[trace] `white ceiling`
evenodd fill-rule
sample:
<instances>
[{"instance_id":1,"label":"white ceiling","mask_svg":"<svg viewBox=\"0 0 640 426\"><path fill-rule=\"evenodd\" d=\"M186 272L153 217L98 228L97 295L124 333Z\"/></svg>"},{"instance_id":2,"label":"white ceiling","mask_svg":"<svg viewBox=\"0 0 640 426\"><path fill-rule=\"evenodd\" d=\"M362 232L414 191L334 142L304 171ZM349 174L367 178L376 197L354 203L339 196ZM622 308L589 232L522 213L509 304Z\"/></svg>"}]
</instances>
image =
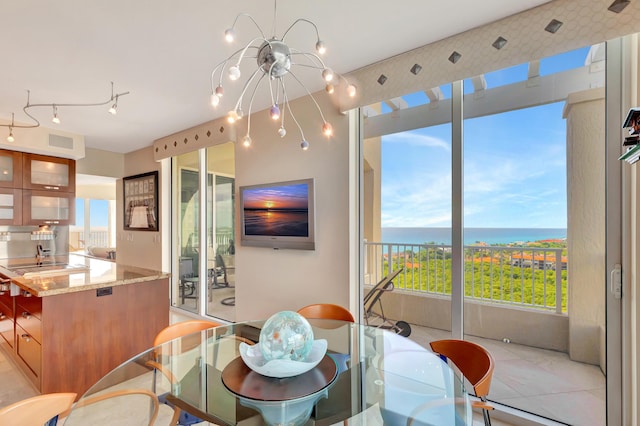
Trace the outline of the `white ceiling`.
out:
<instances>
[{"instance_id":1,"label":"white ceiling","mask_svg":"<svg viewBox=\"0 0 640 426\"><path fill-rule=\"evenodd\" d=\"M85 108L59 108L60 125L51 124L51 108L35 108L30 111L46 126L84 135L86 146L124 153L151 145L154 140L224 115L232 106L215 110L209 104L211 70L241 45L229 46L223 39L224 30L232 25L237 13L251 13L268 37L272 34L273 2L262 0L61 0L55 1L21 0L3 2L0 35L4 47L0 62L0 118L10 119L13 111L17 122L28 122L22 110L29 89L32 103L95 103L107 101L111 95L110 81L115 82L115 92L131 92L119 100L118 114L114 117L106 113L108 106ZM320 38L329 46L324 61L336 71L343 74L384 59L545 3L550 0L460 0L453 2L426 0L404 0L400 2L361 0L279 0L276 30L278 38L297 17L311 20L318 26ZM301 23L286 37L290 47L313 52L316 39L310 26ZM241 17L236 28L238 38L246 42L259 34L250 21ZM267 90L254 103L253 111L268 107ZM303 82L313 91L322 88L320 77ZM238 98L227 83L225 101ZM252 70L243 68L243 80ZM6 128L0 128L0 137L5 138Z\"/></svg>"}]
</instances>

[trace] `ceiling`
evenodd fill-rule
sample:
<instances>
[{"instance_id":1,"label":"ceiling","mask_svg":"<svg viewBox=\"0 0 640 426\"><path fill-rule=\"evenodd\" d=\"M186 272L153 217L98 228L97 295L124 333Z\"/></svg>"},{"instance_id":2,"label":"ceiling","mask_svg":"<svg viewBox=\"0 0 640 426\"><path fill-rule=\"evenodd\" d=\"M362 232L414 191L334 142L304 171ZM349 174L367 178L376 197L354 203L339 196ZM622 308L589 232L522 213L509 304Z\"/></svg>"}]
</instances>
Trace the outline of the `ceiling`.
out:
<instances>
[{"instance_id":1,"label":"ceiling","mask_svg":"<svg viewBox=\"0 0 640 426\"><path fill-rule=\"evenodd\" d=\"M211 88L210 78L213 68L243 45L229 46L224 40L224 31L231 26L238 13L246 12L253 16L268 37L272 32L274 2L262 0L111 0L107 2L80 0L60 0L53 2L22 0L3 3L0 37L4 42L0 72L0 118L8 120L14 112L16 122L30 123L22 110L30 90L30 103L103 103L111 97L111 81L115 84L116 93L131 92L119 99L117 116L106 113L108 106L76 108L58 107L61 124L51 124L52 108L31 108L31 112L44 126L84 135L86 147L126 153L151 145L154 140L222 116L234 106L213 109L209 103ZM390 8L394 3L368 0L279 0L275 34L278 38L298 17L314 21L328 50L323 58L328 66L343 74L390 57L545 3L550 0L458 0L454 7L445 1L403 0L401 8ZM287 36L287 43L293 48L313 53L316 39L312 27L301 22ZM248 18L240 17L236 30L238 39L246 42L260 34ZM270 101L267 86L263 84L253 105L253 111L267 108ZM224 100L234 103L241 91L226 84ZM319 78L304 79L305 84L312 92L324 86ZM303 95L303 88L296 91L289 85L290 99ZM253 69L242 68L244 81ZM4 128L0 128L0 137L5 138Z\"/></svg>"}]
</instances>

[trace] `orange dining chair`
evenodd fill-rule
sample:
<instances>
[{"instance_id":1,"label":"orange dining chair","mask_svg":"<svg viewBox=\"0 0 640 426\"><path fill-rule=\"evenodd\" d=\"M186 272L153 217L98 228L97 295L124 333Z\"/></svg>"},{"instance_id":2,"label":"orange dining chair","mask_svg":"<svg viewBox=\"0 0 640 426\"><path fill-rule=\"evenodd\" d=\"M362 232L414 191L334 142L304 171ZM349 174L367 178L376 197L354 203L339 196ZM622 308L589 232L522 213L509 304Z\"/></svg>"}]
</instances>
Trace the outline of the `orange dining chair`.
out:
<instances>
[{"instance_id":1,"label":"orange dining chair","mask_svg":"<svg viewBox=\"0 0 640 426\"><path fill-rule=\"evenodd\" d=\"M350 311L339 305L327 303L321 303L319 304L312 304L298 309L297 313L308 319L329 319L346 321L351 322L356 322ZM328 355L335 361L338 368L338 373L348 370L349 354L332 353ZM344 420L343 425L348 425L347 420Z\"/></svg>"},{"instance_id":2,"label":"orange dining chair","mask_svg":"<svg viewBox=\"0 0 640 426\"><path fill-rule=\"evenodd\" d=\"M313 319L332 319L352 322L356 322L350 311L343 307L335 304L322 303L320 304L311 304L299 309L297 313L306 318Z\"/></svg>"},{"instance_id":3,"label":"orange dining chair","mask_svg":"<svg viewBox=\"0 0 640 426\"><path fill-rule=\"evenodd\" d=\"M487 401L494 368L494 360L492 355L482 346L472 342L456 339L447 339L430 342L431 349L445 361L449 360L460 372L473 387L474 395L481 400L472 402L472 407L482 409L485 426L491 426L489 411L495 409Z\"/></svg>"},{"instance_id":4,"label":"orange dining chair","mask_svg":"<svg viewBox=\"0 0 640 426\"><path fill-rule=\"evenodd\" d=\"M157 334L152 345L157 347L178 338L219 326L223 324L208 320L188 320L167 326ZM170 425L176 425L185 426L204 421L187 413L183 413L181 409L169 403L166 399L166 394L158 396L161 403L171 406L174 412ZM156 391L156 375L159 370L172 384L178 381L175 377L159 360L161 354L158 349L154 360L146 362L147 364L154 369L153 383L152 383L154 394Z\"/></svg>"},{"instance_id":5,"label":"orange dining chair","mask_svg":"<svg viewBox=\"0 0 640 426\"><path fill-rule=\"evenodd\" d=\"M69 411L77 395L76 393L49 393L22 400L0 409L0 425L6 426L43 425L53 426L57 424L58 417Z\"/></svg>"}]
</instances>

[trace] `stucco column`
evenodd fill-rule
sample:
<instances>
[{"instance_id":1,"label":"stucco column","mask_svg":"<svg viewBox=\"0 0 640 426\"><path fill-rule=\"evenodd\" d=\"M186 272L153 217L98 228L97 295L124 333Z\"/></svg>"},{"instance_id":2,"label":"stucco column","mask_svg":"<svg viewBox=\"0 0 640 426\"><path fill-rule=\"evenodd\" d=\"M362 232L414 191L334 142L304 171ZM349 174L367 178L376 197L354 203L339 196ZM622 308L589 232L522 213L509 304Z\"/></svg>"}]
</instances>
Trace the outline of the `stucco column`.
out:
<instances>
[{"instance_id":1,"label":"stucco column","mask_svg":"<svg viewBox=\"0 0 640 426\"><path fill-rule=\"evenodd\" d=\"M599 365L604 370L604 351L605 301L607 281L605 266L605 154L604 146L605 132L605 88L598 88L571 94L567 99L563 114L566 120L567 136L567 198L568 298L569 330L569 355L572 360Z\"/></svg>"}]
</instances>

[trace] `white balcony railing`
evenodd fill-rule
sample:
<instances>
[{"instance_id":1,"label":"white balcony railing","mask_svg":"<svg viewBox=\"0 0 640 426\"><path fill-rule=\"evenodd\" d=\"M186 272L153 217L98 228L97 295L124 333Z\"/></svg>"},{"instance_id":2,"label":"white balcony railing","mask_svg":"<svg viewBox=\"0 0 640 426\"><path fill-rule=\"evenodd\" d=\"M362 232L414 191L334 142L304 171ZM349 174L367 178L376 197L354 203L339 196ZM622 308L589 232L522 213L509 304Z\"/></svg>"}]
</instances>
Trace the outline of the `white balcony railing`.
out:
<instances>
[{"instance_id":1,"label":"white balcony railing","mask_svg":"<svg viewBox=\"0 0 640 426\"><path fill-rule=\"evenodd\" d=\"M566 259L563 255L563 248L518 247L506 246L464 246L464 265L465 297L477 300L508 304L534 309L552 310L558 313L567 313L567 296ZM394 283L399 290L424 294L451 295L451 246L436 244L417 244L365 242L365 284L374 285L391 270L404 268Z\"/></svg>"},{"instance_id":2,"label":"white balcony railing","mask_svg":"<svg viewBox=\"0 0 640 426\"><path fill-rule=\"evenodd\" d=\"M110 247L109 242L109 235L107 230L102 230L90 231L88 238L86 238L84 231L69 230L69 241L72 246L78 249L83 249L91 247Z\"/></svg>"}]
</instances>

